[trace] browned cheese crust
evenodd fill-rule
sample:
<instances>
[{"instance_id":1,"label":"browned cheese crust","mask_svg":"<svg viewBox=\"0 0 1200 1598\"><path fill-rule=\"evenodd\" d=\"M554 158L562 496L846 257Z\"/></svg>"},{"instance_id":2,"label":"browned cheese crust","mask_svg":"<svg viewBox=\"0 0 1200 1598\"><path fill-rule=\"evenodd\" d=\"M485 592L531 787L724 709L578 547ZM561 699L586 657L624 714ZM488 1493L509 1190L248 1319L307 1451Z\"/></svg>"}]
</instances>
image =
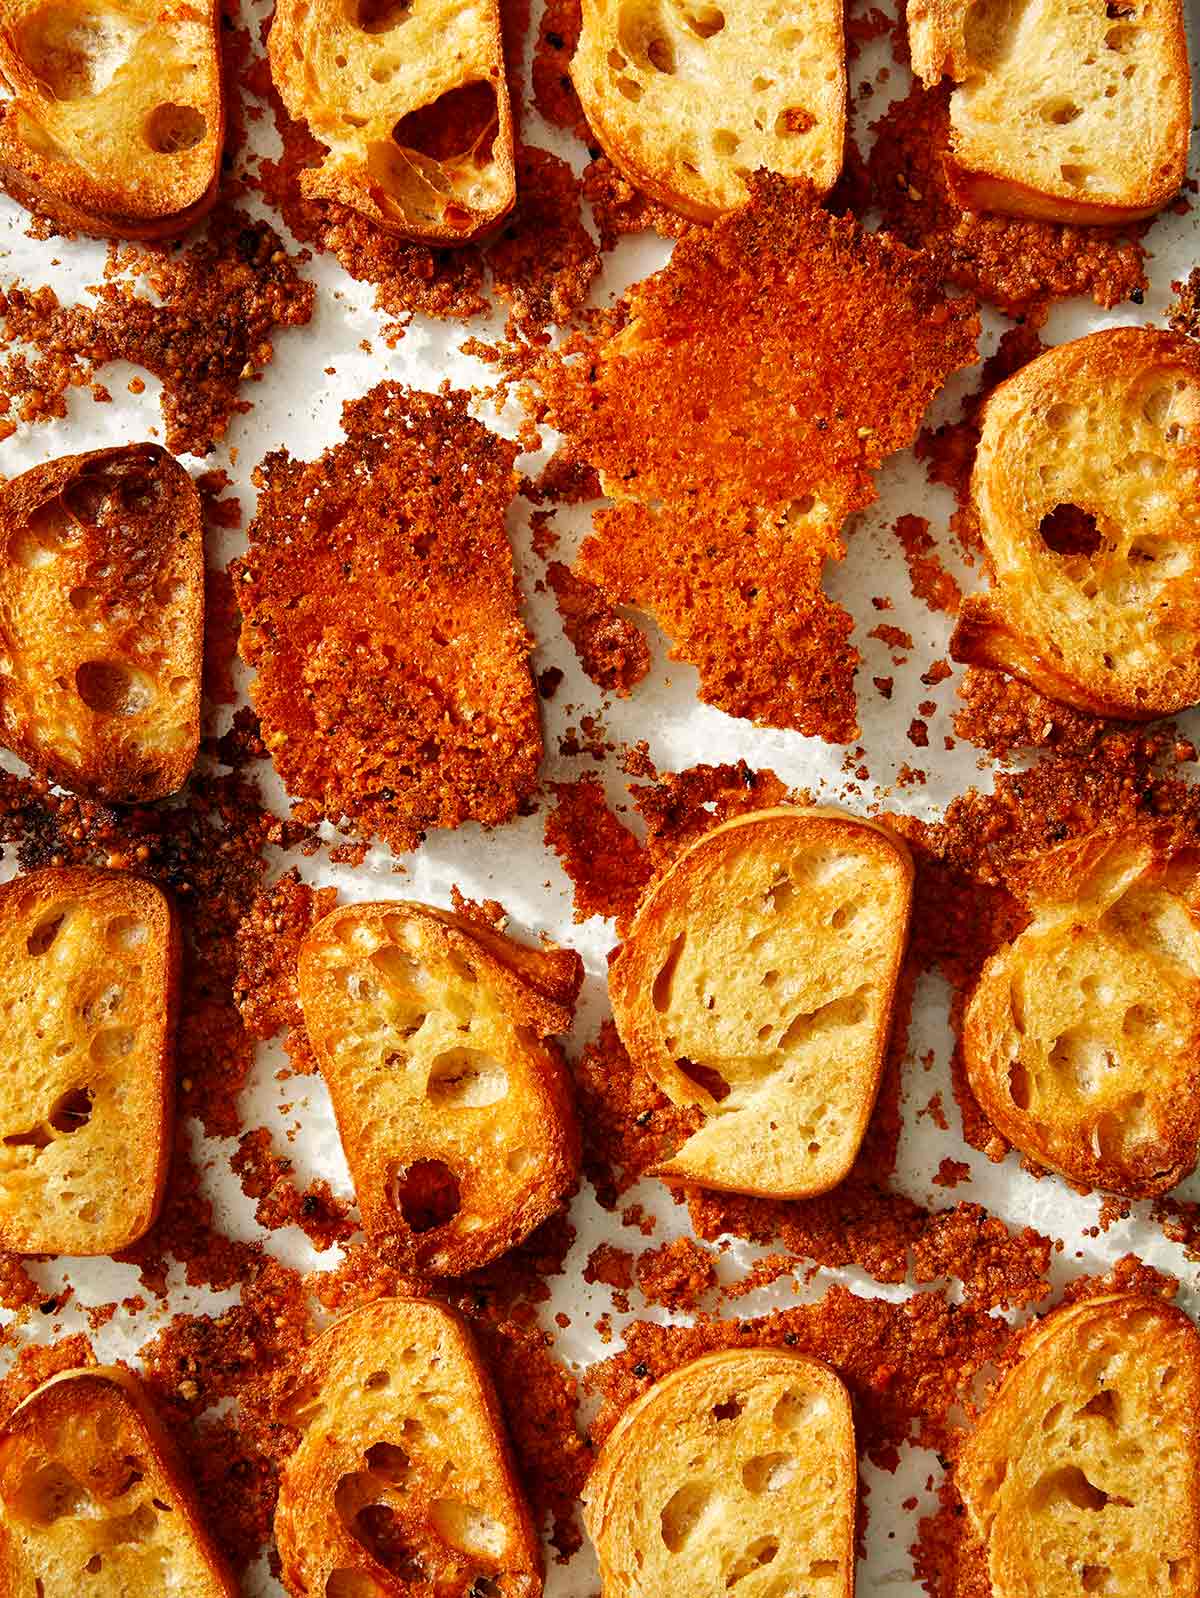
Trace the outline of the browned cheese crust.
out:
<instances>
[{"instance_id":1,"label":"browned cheese crust","mask_svg":"<svg viewBox=\"0 0 1200 1598\"><path fill-rule=\"evenodd\" d=\"M244 622L239 649L256 674L251 693L275 767L304 820L325 816L363 835L377 834L397 851L413 848L427 828L455 827L470 819L492 825L512 819L534 790L542 749L536 694L527 662L532 642L521 620L504 515L515 490L514 447L468 416L466 394L419 394L388 382L344 407L346 439L309 464L278 450L259 470L260 499L245 558L234 569Z\"/></svg>"},{"instance_id":2,"label":"browned cheese crust","mask_svg":"<svg viewBox=\"0 0 1200 1598\"><path fill-rule=\"evenodd\" d=\"M572 457L595 466L616 507L598 514L576 568L617 603L650 611L674 641L673 654L697 666L702 697L734 715L843 742L856 732L850 616L821 592L821 565L845 554L840 530L847 515L875 499L874 470L888 455L912 442L928 402L953 371L973 361L978 325L972 301L946 299L940 273L926 257L813 206L812 190L762 174L751 181L751 203L709 228L689 230L666 267L628 292L604 333L575 339L544 359L537 373L548 419L565 434Z\"/></svg>"}]
</instances>

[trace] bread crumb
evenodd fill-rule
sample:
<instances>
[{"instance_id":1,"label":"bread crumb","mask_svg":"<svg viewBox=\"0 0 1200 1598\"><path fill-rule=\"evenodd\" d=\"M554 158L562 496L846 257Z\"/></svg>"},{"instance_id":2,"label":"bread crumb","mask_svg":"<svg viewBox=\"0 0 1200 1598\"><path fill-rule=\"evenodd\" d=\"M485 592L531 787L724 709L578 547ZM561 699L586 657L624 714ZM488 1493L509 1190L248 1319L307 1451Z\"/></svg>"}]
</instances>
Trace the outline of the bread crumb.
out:
<instances>
[{"instance_id":1,"label":"bread crumb","mask_svg":"<svg viewBox=\"0 0 1200 1598\"><path fill-rule=\"evenodd\" d=\"M937 554L935 541L929 533L928 518L907 514L899 516L893 525L893 531L903 551L908 568L911 589L914 597L922 600L930 610L955 615L962 600L962 592L955 578L943 567Z\"/></svg>"},{"instance_id":2,"label":"bread crumb","mask_svg":"<svg viewBox=\"0 0 1200 1598\"><path fill-rule=\"evenodd\" d=\"M868 163L872 197L883 213L883 226L912 247L928 250L950 281L1001 307L1007 314L1041 316L1054 300L1087 294L1103 307L1115 306L1147 287L1143 249L1136 239L1146 224L1128 228L1085 227L961 211L951 198L943 165L949 145L949 85L926 92L918 83L904 99L896 100L873 126L875 137Z\"/></svg>"},{"instance_id":3,"label":"bread crumb","mask_svg":"<svg viewBox=\"0 0 1200 1598\"><path fill-rule=\"evenodd\" d=\"M552 562L547 569L547 579L553 591L565 634L588 677L600 687L621 697L628 697L634 686L646 676L650 667L649 647L643 634L610 604L601 588L576 574L560 562Z\"/></svg>"},{"instance_id":4,"label":"bread crumb","mask_svg":"<svg viewBox=\"0 0 1200 1598\"><path fill-rule=\"evenodd\" d=\"M545 820L545 842L559 857L574 886L574 920L578 922L594 916L622 919L631 918L652 872L650 860L634 836L609 809L602 785L594 774L587 774L574 782L550 784L555 803Z\"/></svg>"},{"instance_id":5,"label":"bread crumb","mask_svg":"<svg viewBox=\"0 0 1200 1598\"><path fill-rule=\"evenodd\" d=\"M270 225L224 206L213 213L198 241L178 251L126 244L110 246L104 282L95 289L97 305L62 306L52 289L13 283L0 294L0 318L6 345L27 345L39 352L32 362L24 353L9 354L0 365L0 393L19 401L20 421L31 422L66 416L66 391L91 382L99 367L125 359L161 378L166 447L174 454L206 455L225 435L232 416L250 408L240 396L241 384L271 362L273 330L309 323L316 295ZM137 292L139 282L152 290L153 299Z\"/></svg>"},{"instance_id":6,"label":"bread crumb","mask_svg":"<svg viewBox=\"0 0 1200 1598\"><path fill-rule=\"evenodd\" d=\"M704 1298L714 1290L718 1282L714 1253L687 1237L679 1237L654 1249L644 1251L638 1256L636 1269L638 1286L649 1304L660 1304L672 1312L695 1312Z\"/></svg>"}]
</instances>

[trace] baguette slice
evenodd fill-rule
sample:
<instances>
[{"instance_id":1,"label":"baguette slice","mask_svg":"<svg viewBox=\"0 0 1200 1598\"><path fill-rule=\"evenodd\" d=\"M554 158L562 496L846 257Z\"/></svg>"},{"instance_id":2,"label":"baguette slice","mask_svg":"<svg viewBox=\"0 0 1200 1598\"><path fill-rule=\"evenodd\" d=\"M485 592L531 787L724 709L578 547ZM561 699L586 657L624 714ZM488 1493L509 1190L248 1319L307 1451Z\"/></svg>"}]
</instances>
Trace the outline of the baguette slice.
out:
<instances>
[{"instance_id":1,"label":"baguette slice","mask_svg":"<svg viewBox=\"0 0 1200 1598\"><path fill-rule=\"evenodd\" d=\"M1182 0L1113 0L1082 4L1074 0L908 0L908 29L914 72L931 88L947 75L960 85L950 97L951 147L946 169L954 201L965 208L1068 223L1118 224L1154 214L1175 196L1186 174L1190 134L1191 89Z\"/></svg>"},{"instance_id":2,"label":"baguette slice","mask_svg":"<svg viewBox=\"0 0 1200 1598\"><path fill-rule=\"evenodd\" d=\"M556 1210L577 1179L581 1149L569 1079L553 1035L569 1031L582 970L578 956L567 950L528 949L489 929L421 904L392 901L346 906L323 918L306 938L299 955L298 986L305 1023L327 1082L366 1232L374 1246L411 1269L461 1275L515 1246Z\"/></svg>"},{"instance_id":3,"label":"baguette slice","mask_svg":"<svg viewBox=\"0 0 1200 1598\"><path fill-rule=\"evenodd\" d=\"M516 1473L494 1390L467 1327L455 1313L432 1301L381 1299L339 1320L312 1345L306 1358L295 1420L304 1436L283 1470L274 1528L284 1582L291 1594L328 1598L387 1598L422 1591L449 1598L492 1593L493 1598L537 1598L542 1590L541 1551Z\"/></svg>"},{"instance_id":4,"label":"baguette slice","mask_svg":"<svg viewBox=\"0 0 1200 1598\"><path fill-rule=\"evenodd\" d=\"M285 0L278 0L268 45L273 81L291 117L303 122L329 151L320 165L301 174L304 195L345 203L392 232L434 245L461 245L496 227L515 203L515 165L511 106L506 78L498 0Z\"/></svg>"},{"instance_id":5,"label":"baguette slice","mask_svg":"<svg viewBox=\"0 0 1200 1598\"><path fill-rule=\"evenodd\" d=\"M1134 1293L1084 1300L1058 1310L1030 1330L1021 1346L1022 1361L1009 1371L959 1455L954 1475L973 1528L985 1545L993 1598L1076 1598L1085 1593L1125 1598L1194 1598L1200 1588L1200 1432L1195 1421L1200 1400L1200 1335L1179 1308Z\"/></svg>"},{"instance_id":6,"label":"baguette slice","mask_svg":"<svg viewBox=\"0 0 1200 1598\"><path fill-rule=\"evenodd\" d=\"M122 803L149 801L179 789L190 771L198 747L203 636L204 560L200 498L187 472L158 445L142 444L58 458L0 486L0 740L38 772L81 794Z\"/></svg>"},{"instance_id":7,"label":"baguette slice","mask_svg":"<svg viewBox=\"0 0 1200 1598\"><path fill-rule=\"evenodd\" d=\"M0 112L0 182L17 201L70 227L105 237L153 239L180 235L215 203L224 135L224 105L216 2L123 0L119 8L96 0L0 0L0 71L14 97Z\"/></svg>"},{"instance_id":8,"label":"baguette slice","mask_svg":"<svg viewBox=\"0 0 1200 1598\"><path fill-rule=\"evenodd\" d=\"M669 1374L632 1404L604 1443L584 1489L585 1524L600 1558L603 1598L657 1598L677 1591L691 1598L726 1598L730 1591L759 1598L852 1598L854 1590L854 1537L857 1467L855 1436L849 1396L837 1374L816 1359L786 1350L750 1349L708 1354Z\"/></svg>"},{"instance_id":9,"label":"baguette slice","mask_svg":"<svg viewBox=\"0 0 1200 1598\"><path fill-rule=\"evenodd\" d=\"M741 816L710 831L681 855L644 898L609 976L615 1025L631 1057L676 1105L700 1107L707 1120L655 1173L708 1187L782 1198L806 1197L827 1191L844 1179L860 1146L876 1096L889 1037L893 998L907 937L914 869L905 845L881 826L840 812L782 807Z\"/></svg>"},{"instance_id":10,"label":"baguette slice","mask_svg":"<svg viewBox=\"0 0 1200 1598\"><path fill-rule=\"evenodd\" d=\"M810 181L819 197L833 187L842 167L847 95L843 12L836 0L790 0L768 7L746 0L582 0L582 33L569 70L589 123L605 152L637 188L687 217L704 221L747 203L747 174L761 168Z\"/></svg>"},{"instance_id":11,"label":"baguette slice","mask_svg":"<svg viewBox=\"0 0 1200 1598\"><path fill-rule=\"evenodd\" d=\"M989 1119L1010 1142L1043 1165L1077 1182L1131 1197L1156 1195L1174 1186L1195 1167L1200 1139L1200 914L1194 876L1182 881L1137 837L1097 837L1086 842L1062 868L1077 884L1064 895L1035 904L1032 923L985 964L964 1014L962 1046L971 1087Z\"/></svg>"},{"instance_id":12,"label":"baguette slice","mask_svg":"<svg viewBox=\"0 0 1200 1598\"><path fill-rule=\"evenodd\" d=\"M950 648L955 659L1008 672L1046 695L1093 714L1148 720L1200 701L1200 346L1183 335L1147 328L1112 328L1049 350L996 388L986 404L971 491L993 576L991 591L965 600Z\"/></svg>"},{"instance_id":13,"label":"baguette slice","mask_svg":"<svg viewBox=\"0 0 1200 1598\"><path fill-rule=\"evenodd\" d=\"M180 939L169 903L154 885L116 872L83 868L52 868L22 876L0 887L0 1056L6 1064L0 1096L0 1248L20 1254L100 1255L128 1248L150 1228L162 1204L170 1153L174 1078L172 1066Z\"/></svg>"},{"instance_id":14,"label":"baguette slice","mask_svg":"<svg viewBox=\"0 0 1200 1598\"><path fill-rule=\"evenodd\" d=\"M63 1372L44 1383L17 1407L0 1437L0 1592L10 1598L135 1598L177 1593L192 1598L237 1598L240 1588L200 1519L195 1497L180 1455L137 1380L124 1368L99 1366Z\"/></svg>"}]
</instances>

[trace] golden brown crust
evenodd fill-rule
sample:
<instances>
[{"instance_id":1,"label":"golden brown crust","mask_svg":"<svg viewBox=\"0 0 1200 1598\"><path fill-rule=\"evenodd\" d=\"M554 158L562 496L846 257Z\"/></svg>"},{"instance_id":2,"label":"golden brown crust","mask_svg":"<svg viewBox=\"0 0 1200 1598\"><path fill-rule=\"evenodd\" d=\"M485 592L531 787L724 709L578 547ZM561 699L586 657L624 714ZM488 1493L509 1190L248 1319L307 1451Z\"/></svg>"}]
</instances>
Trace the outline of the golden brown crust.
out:
<instances>
[{"instance_id":1,"label":"golden brown crust","mask_svg":"<svg viewBox=\"0 0 1200 1598\"><path fill-rule=\"evenodd\" d=\"M713 829L686 850L650 888L610 969L610 993L616 1024L631 1057L676 1105L699 1108L707 1120L655 1173L719 1189L780 1198L809 1197L837 1186L853 1163L877 1094L890 1033L892 1003L907 936L914 866L903 843L879 825L843 813L783 806L738 817Z\"/></svg>"},{"instance_id":2,"label":"golden brown crust","mask_svg":"<svg viewBox=\"0 0 1200 1598\"><path fill-rule=\"evenodd\" d=\"M973 170L951 154L945 167L953 200L965 211L1001 214L1019 218L1084 226L1114 226L1135 222L1156 215L1178 194L1187 172L1186 144L1176 149L1164 174L1155 186L1145 188L1126 204L1090 202L1046 195L1031 184L1000 178L986 171Z\"/></svg>"},{"instance_id":3,"label":"golden brown crust","mask_svg":"<svg viewBox=\"0 0 1200 1598\"><path fill-rule=\"evenodd\" d=\"M309 1349L297 1385L295 1423L303 1428L303 1440L284 1468L274 1529L285 1583L291 1593L321 1598L371 1593L383 1598L405 1598L419 1582L443 1598L466 1598L484 1583L501 1598L537 1598L542 1589L541 1551L518 1481L493 1386L464 1321L439 1303L388 1297L335 1322Z\"/></svg>"},{"instance_id":4,"label":"golden brown crust","mask_svg":"<svg viewBox=\"0 0 1200 1598\"><path fill-rule=\"evenodd\" d=\"M112 871L69 866L32 872L0 886L0 984L14 1002L0 1012L0 1049L7 1060L24 1062L0 1100L0 1247L22 1254L110 1255L130 1246L148 1231L162 1207L173 1140L174 1048L181 949L178 925L169 902L154 884Z\"/></svg>"},{"instance_id":5,"label":"golden brown crust","mask_svg":"<svg viewBox=\"0 0 1200 1598\"><path fill-rule=\"evenodd\" d=\"M199 742L204 590L203 528L199 496L186 471L156 444L139 444L58 458L24 473L0 487L0 739L35 770L83 795L124 803L150 801L178 790L190 772Z\"/></svg>"},{"instance_id":6,"label":"golden brown crust","mask_svg":"<svg viewBox=\"0 0 1200 1598\"><path fill-rule=\"evenodd\" d=\"M959 1454L954 1477L975 1533L985 1546L991 1589L1000 1598L1063 1598L1084 1591L1165 1595L1195 1592L1200 1561L1200 1435L1195 1418L1200 1396L1200 1337L1188 1317L1169 1303L1136 1293L1120 1293L1082 1300L1061 1308L1028 1330L1018 1345L1019 1361L1009 1370Z\"/></svg>"},{"instance_id":7,"label":"golden brown crust","mask_svg":"<svg viewBox=\"0 0 1200 1598\"><path fill-rule=\"evenodd\" d=\"M481 1266L520 1243L558 1208L577 1180L581 1148L570 1081L553 1035L569 1031L583 967L569 950L535 950L444 911L411 902L385 901L335 909L313 928L299 951L298 982L305 1023L330 1092L366 1232L375 1247L408 1268L453 1276Z\"/></svg>"},{"instance_id":8,"label":"golden brown crust","mask_svg":"<svg viewBox=\"0 0 1200 1598\"><path fill-rule=\"evenodd\" d=\"M450 247L467 244L494 229L513 207L517 191L513 124L498 0L473 0L468 4L408 4L406 0L352 0L347 6L328 0L278 0L268 42L273 81L290 116L304 123L325 148L324 158L300 175L304 196L346 204L388 231L419 242Z\"/></svg>"},{"instance_id":9,"label":"golden brown crust","mask_svg":"<svg viewBox=\"0 0 1200 1598\"><path fill-rule=\"evenodd\" d=\"M99 1598L119 1598L124 1593L178 1590L203 1598L237 1598L239 1587L199 1517L194 1493L179 1452L136 1379L125 1368L96 1366L59 1373L42 1384L17 1407L0 1436L0 1590L7 1595L77 1591L81 1570L88 1571L88 1589Z\"/></svg>"},{"instance_id":10,"label":"golden brown crust","mask_svg":"<svg viewBox=\"0 0 1200 1598\"><path fill-rule=\"evenodd\" d=\"M1195 511L1200 484L1200 347L1182 334L1150 328L1113 328L1049 349L998 386L987 400L971 486L972 501L994 580L989 592L965 600L951 644L953 659L1009 672L1050 697L1092 714L1141 720L1172 713L1200 700L1200 522Z\"/></svg>"},{"instance_id":11,"label":"golden brown crust","mask_svg":"<svg viewBox=\"0 0 1200 1598\"><path fill-rule=\"evenodd\" d=\"M325 816L366 836L376 832L398 851L415 847L425 829L475 820L491 826L511 819L534 791L542 750L537 701L528 662L532 641L519 616L512 555L503 518L516 488L515 446L470 417L466 393L428 394L385 383L343 408L347 438L310 464L276 451L259 468L260 499L247 554L234 568L243 620L240 653L257 672L250 691L277 772L306 820Z\"/></svg>"},{"instance_id":12,"label":"golden brown crust","mask_svg":"<svg viewBox=\"0 0 1200 1598\"><path fill-rule=\"evenodd\" d=\"M164 6L132 0L119 11L106 12L78 0L52 6L33 0L5 0L0 7L0 70L15 96L0 112L0 181L16 200L66 226L101 236L145 240L179 236L212 207L218 191L225 119L216 0L172 0Z\"/></svg>"}]
</instances>

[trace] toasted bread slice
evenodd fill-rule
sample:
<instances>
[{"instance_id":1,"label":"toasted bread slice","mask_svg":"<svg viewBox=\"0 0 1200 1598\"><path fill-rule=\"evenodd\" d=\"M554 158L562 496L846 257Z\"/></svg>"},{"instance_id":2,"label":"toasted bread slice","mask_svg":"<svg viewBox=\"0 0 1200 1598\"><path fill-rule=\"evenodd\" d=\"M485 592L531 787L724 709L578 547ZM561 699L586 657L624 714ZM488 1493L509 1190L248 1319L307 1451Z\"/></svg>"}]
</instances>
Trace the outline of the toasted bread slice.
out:
<instances>
[{"instance_id":1,"label":"toasted bread slice","mask_svg":"<svg viewBox=\"0 0 1200 1598\"><path fill-rule=\"evenodd\" d=\"M725 1598L729 1591L815 1598L853 1598L857 1457L849 1395L837 1375L819 1360L785 1350L749 1349L706 1355L670 1373L630 1406L602 1447L584 1490L585 1523L600 1558L603 1598L659 1598L668 1592L686 1592L690 1598Z\"/></svg>"},{"instance_id":2,"label":"toasted bread slice","mask_svg":"<svg viewBox=\"0 0 1200 1598\"><path fill-rule=\"evenodd\" d=\"M908 0L908 27L914 72L930 87L947 74L959 84L950 98L951 152L946 164L952 196L964 209L1082 224L1117 224L1154 214L1174 196L1185 178L1190 135L1190 75L1182 0L1123 0L1081 5L1072 0Z\"/></svg>"},{"instance_id":3,"label":"toasted bread slice","mask_svg":"<svg viewBox=\"0 0 1200 1598\"><path fill-rule=\"evenodd\" d=\"M608 156L639 189L691 219L708 220L747 203L747 175L760 168L809 181L820 195L836 183L843 159L847 88L842 7L836 0L792 0L768 8L748 0L583 0L581 35L569 70L589 123Z\"/></svg>"},{"instance_id":4,"label":"toasted bread slice","mask_svg":"<svg viewBox=\"0 0 1200 1598\"><path fill-rule=\"evenodd\" d=\"M116 872L83 868L53 868L24 875L0 887L0 1055L7 1063L0 1095L0 1248L22 1254L99 1255L126 1249L150 1228L162 1203L170 1152L174 1079L172 1066L179 960L178 928L167 900L154 885Z\"/></svg>"},{"instance_id":5,"label":"toasted bread slice","mask_svg":"<svg viewBox=\"0 0 1200 1598\"><path fill-rule=\"evenodd\" d=\"M839 812L782 807L743 815L714 829L686 850L650 889L610 970L610 992L617 1028L631 1057L676 1105L699 1107L706 1121L655 1173L715 1188L783 1198L817 1195L839 1184L855 1159L875 1100L889 1037L893 998L907 937L914 867L903 843L879 825Z\"/></svg>"},{"instance_id":6,"label":"toasted bread slice","mask_svg":"<svg viewBox=\"0 0 1200 1598\"><path fill-rule=\"evenodd\" d=\"M97 1366L58 1373L19 1404L0 1436L0 1591L15 1598L130 1598L178 1592L192 1598L237 1598L240 1588L200 1519L194 1492L179 1454L137 1380L124 1368Z\"/></svg>"},{"instance_id":7,"label":"toasted bread slice","mask_svg":"<svg viewBox=\"0 0 1200 1598\"><path fill-rule=\"evenodd\" d=\"M1077 1598L1081 1594L1107 1594L1123 1598L1193 1598L1200 1589L1200 1437L1195 1418L1200 1397L1200 1335L1179 1308L1133 1293L1083 1300L1055 1312L1031 1329L1021 1346L1022 1360L1009 1371L960 1453L954 1475L973 1528L984 1544L994 1598Z\"/></svg>"},{"instance_id":8,"label":"toasted bread slice","mask_svg":"<svg viewBox=\"0 0 1200 1598\"><path fill-rule=\"evenodd\" d=\"M0 113L0 182L17 201L70 227L107 237L146 239L179 236L215 203L225 131L217 4L123 0L119 7L93 0L0 0L0 72L14 95Z\"/></svg>"},{"instance_id":9,"label":"toasted bread slice","mask_svg":"<svg viewBox=\"0 0 1200 1598\"><path fill-rule=\"evenodd\" d=\"M328 1598L386 1598L390 1595L424 1590L449 1598L492 1592L500 1598L536 1598L542 1589L541 1553L508 1446L495 1393L465 1323L445 1306L416 1299L381 1299L336 1322L307 1352L294 1419L304 1435L282 1474L274 1531L288 1591Z\"/></svg>"},{"instance_id":10,"label":"toasted bread slice","mask_svg":"<svg viewBox=\"0 0 1200 1598\"><path fill-rule=\"evenodd\" d=\"M499 0L471 0L467 5L435 0L278 0L268 45L273 80L289 113L329 149L322 164L301 174L302 191L309 197L340 201L405 237L437 245L464 244L495 227L515 204L515 165L511 106L505 72Z\"/></svg>"},{"instance_id":11,"label":"toasted bread slice","mask_svg":"<svg viewBox=\"0 0 1200 1598\"><path fill-rule=\"evenodd\" d=\"M157 445L142 444L58 458L0 485L0 740L35 770L84 795L128 804L159 798L180 788L190 771L198 747L203 636L204 558L200 499L187 472Z\"/></svg>"},{"instance_id":12,"label":"toasted bread slice","mask_svg":"<svg viewBox=\"0 0 1200 1598\"><path fill-rule=\"evenodd\" d=\"M992 1124L1017 1148L1074 1181L1132 1197L1163 1193L1194 1168L1200 1143L1200 908L1196 880L1157 860L1150 843L1137 837L1099 835L1070 847L1062 866L1063 893L1034 904L1031 924L987 961L965 1010L961 1045L972 1089Z\"/></svg>"},{"instance_id":13,"label":"toasted bread slice","mask_svg":"<svg viewBox=\"0 0 1200 1598\"><path fill-rule=\"evenodd\" d=\"M1200 699L1200 346L1184 335L1146 328L1112 328L1049 350L997 387L986 404L971 491L993 577L991 591L966 599L951 643L954 659L1007 671L1052 698L1093 714L1138 719L1169 714Z\"/></svg>"},{"instance_id":14,"label":"toasted bread slice","mask_svg":"<svg viewBox=\"0 0 1200 1598\"><path fill-rule=\"evenodd\" d=\"M526 948L496 932L425 905L395 901L347 906L324 917L304 941L299 955L298 986L305 1023L330 1091L365 1230L374 1245L411 1268L453 1275L478 1267L517 1244L559 1207L576 1182L581 1148L569 1079L553 1035L568 1031L583 970L578 956L567 950Z\"/></svg>"}]
</instances>

